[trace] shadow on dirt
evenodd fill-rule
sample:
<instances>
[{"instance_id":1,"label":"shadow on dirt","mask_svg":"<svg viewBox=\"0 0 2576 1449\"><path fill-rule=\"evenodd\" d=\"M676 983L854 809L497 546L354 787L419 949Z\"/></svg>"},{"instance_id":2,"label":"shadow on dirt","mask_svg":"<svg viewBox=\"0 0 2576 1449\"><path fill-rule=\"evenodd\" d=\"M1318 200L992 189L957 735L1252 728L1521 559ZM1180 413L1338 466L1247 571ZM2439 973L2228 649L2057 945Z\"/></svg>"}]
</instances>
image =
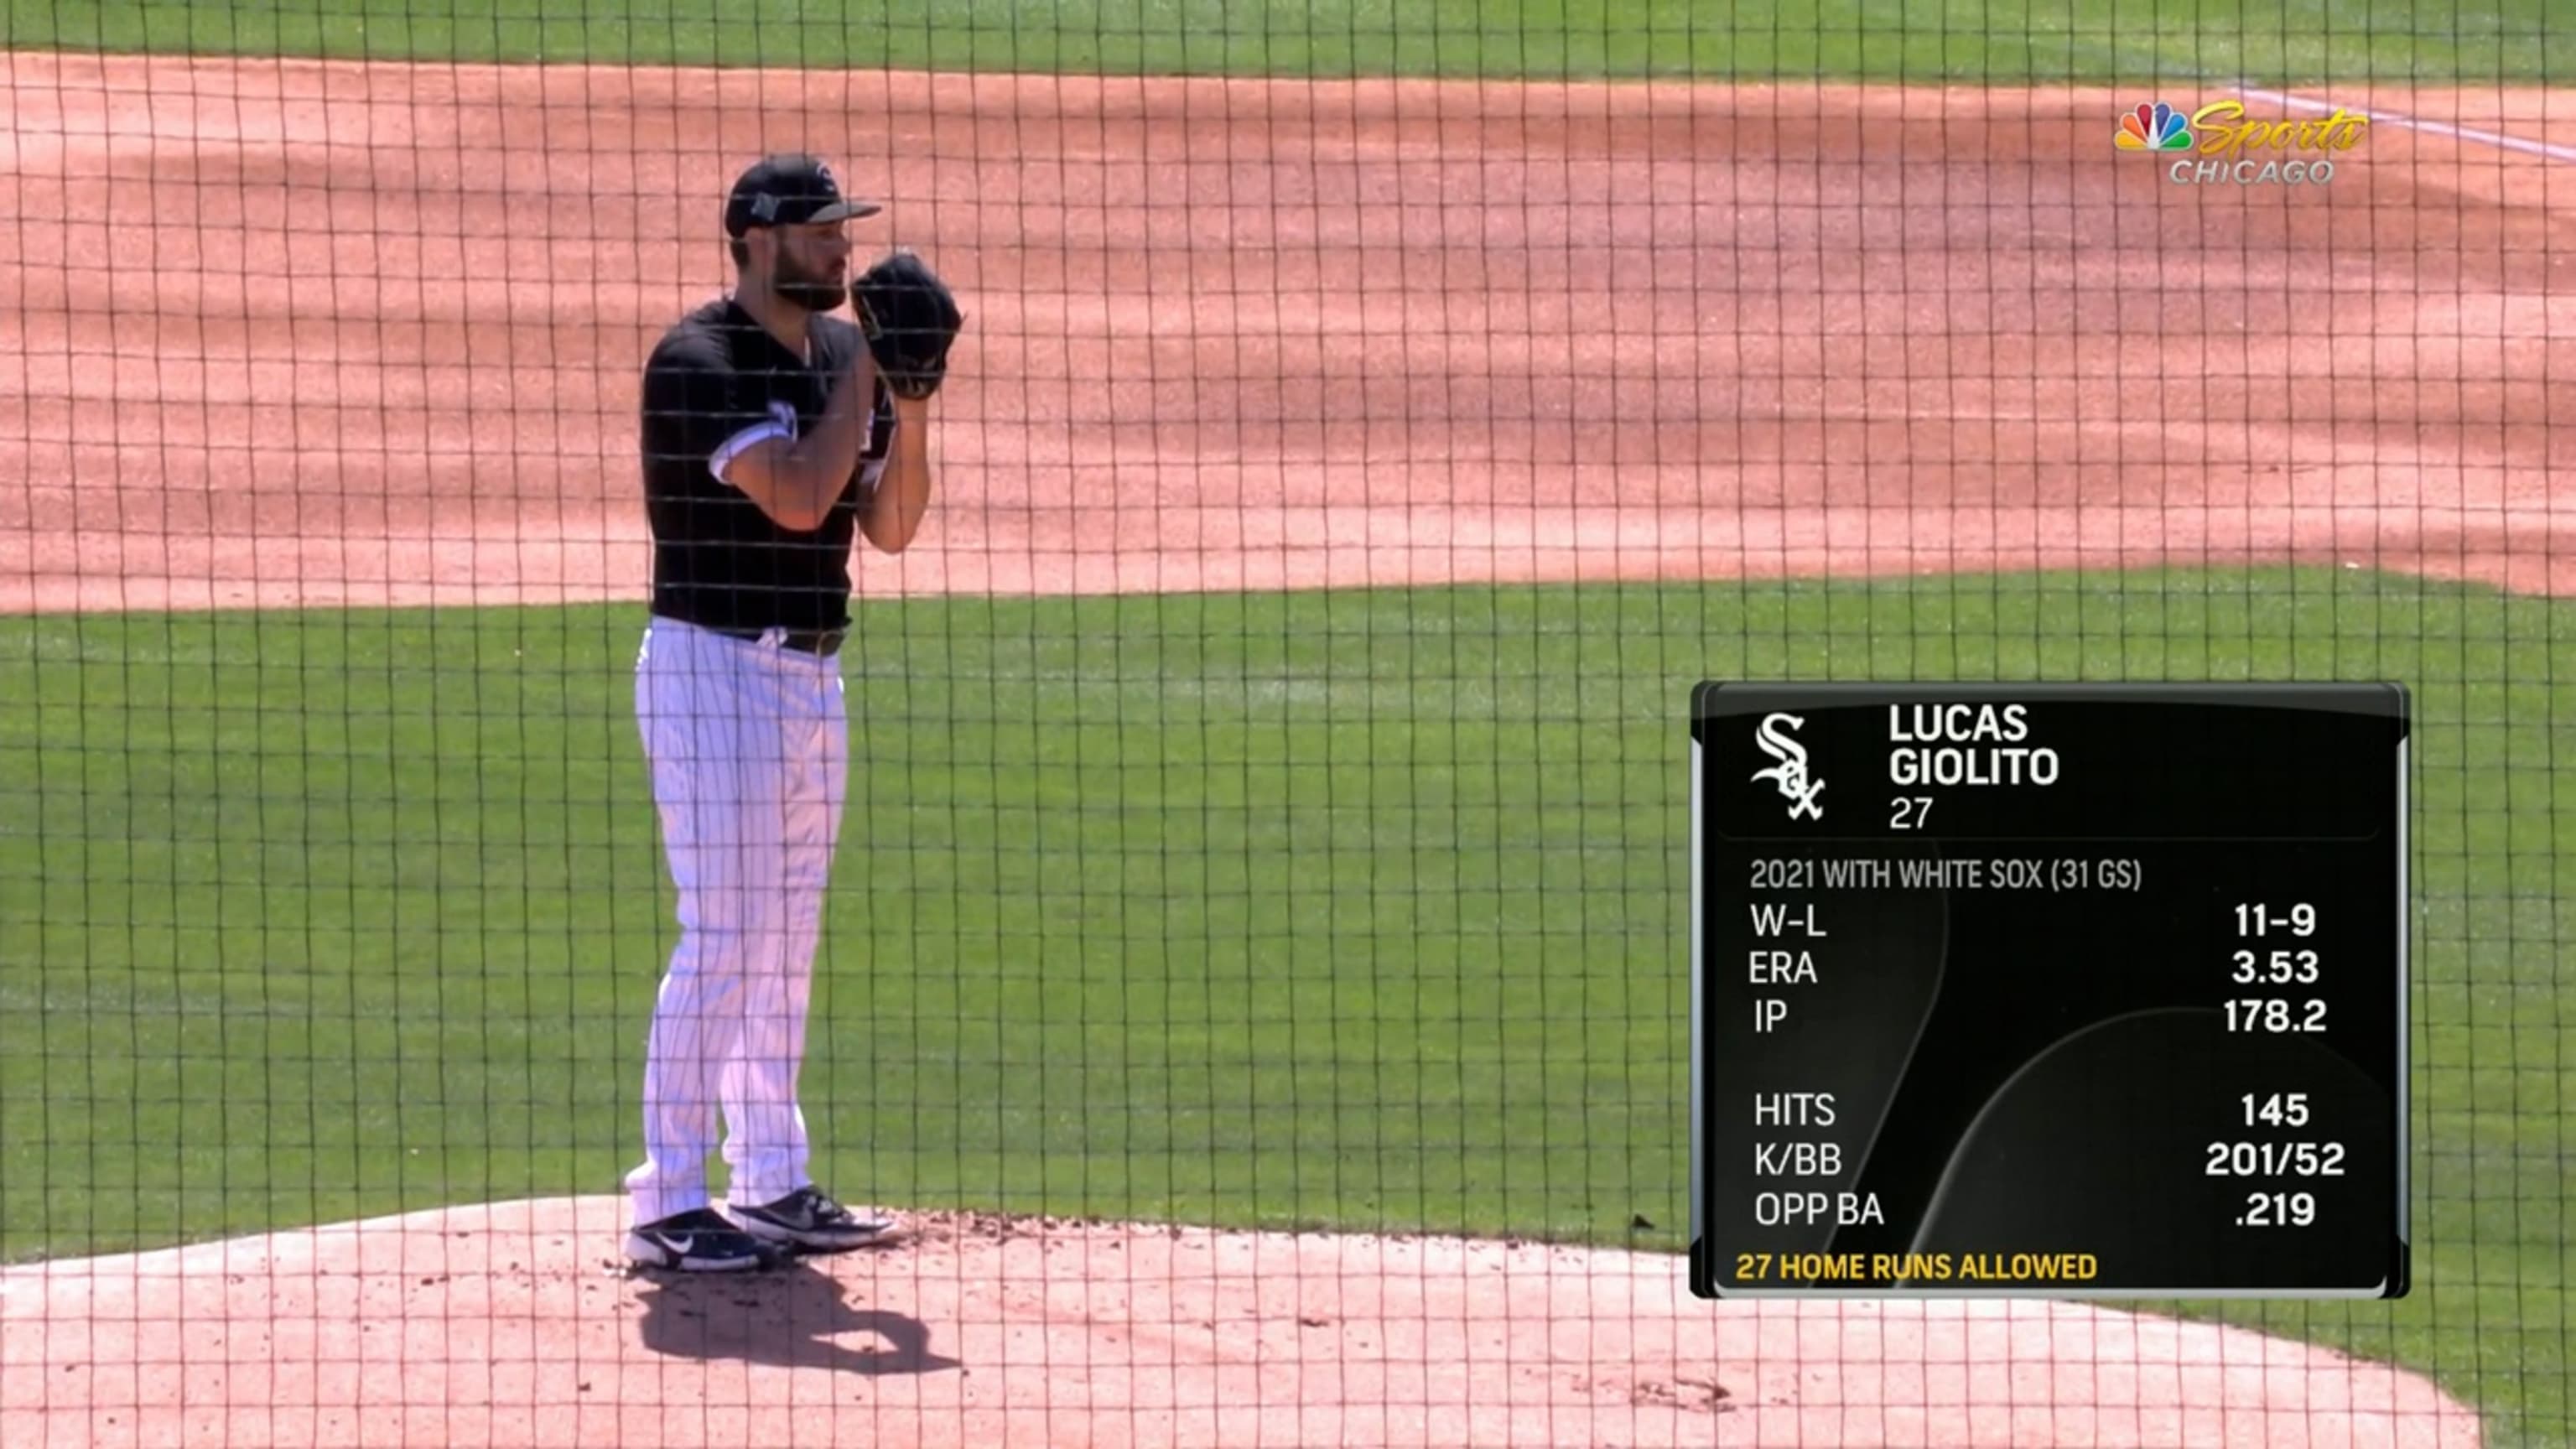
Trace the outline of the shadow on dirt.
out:
<instances>
[{"instance_id":1,"label":"shadow on dirt","mask_svg":"<svg viewBox=\"0 0 2576 1449\"><path fill-rule=\"evenodd\" d=\"M929 1326L903 1313L855 1307L846 1300L841 1283L808 1262L798 1262L774 1271L734 1275L687 1275L641 1271L635 1276L644 1310L640 1340L649 1351L676 1357L744 1362L877 1376L932 1373L961 1368L960 1362L931 1352ZM858 1335L874 1336L876 1343L842 1341Z\"/></svg>"}]
</instances>

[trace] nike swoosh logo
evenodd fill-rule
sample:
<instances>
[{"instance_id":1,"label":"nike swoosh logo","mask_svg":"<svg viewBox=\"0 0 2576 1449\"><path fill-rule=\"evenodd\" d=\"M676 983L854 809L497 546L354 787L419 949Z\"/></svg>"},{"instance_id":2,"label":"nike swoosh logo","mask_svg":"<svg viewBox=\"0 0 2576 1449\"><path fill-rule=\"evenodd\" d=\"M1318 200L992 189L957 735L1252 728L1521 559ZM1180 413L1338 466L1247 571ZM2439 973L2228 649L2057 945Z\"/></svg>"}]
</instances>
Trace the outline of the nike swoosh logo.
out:
<instances>
[{"instance_id":1,"label":"nike swoosh logo","mask_svg":"<svg viewBox=\"0 0 2576 1449\"><path fill-rule=\"evenodd\" d=\"M695 1240L694 1235L674 1238L665 1237L663 1241L666 1247L676 1255L685 1257L693 1248Z\"/></svg>"}]
</instances>

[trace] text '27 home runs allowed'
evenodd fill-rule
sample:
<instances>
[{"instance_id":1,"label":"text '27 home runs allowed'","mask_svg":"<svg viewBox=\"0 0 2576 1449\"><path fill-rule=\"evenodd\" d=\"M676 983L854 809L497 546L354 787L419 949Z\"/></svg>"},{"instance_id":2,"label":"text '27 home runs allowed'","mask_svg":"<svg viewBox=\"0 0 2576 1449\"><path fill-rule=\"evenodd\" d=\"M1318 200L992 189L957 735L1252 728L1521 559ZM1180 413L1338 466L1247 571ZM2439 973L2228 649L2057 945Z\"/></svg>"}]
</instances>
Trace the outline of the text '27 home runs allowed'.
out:
<instances>
[{"instance_id":1,"label":"text '27 home runs allowed'","mask_svg":"<svg viewBox=\"0 0 2576 1449\"><path fill-rule=\"evenodd\" d=\"M2383 685L1883 685L1710 683L1692 695L1692 1289L1703 1295L2402 1296L2408 1288L2405 1029L2408 697Z\"/></svg>"}]
</instances>

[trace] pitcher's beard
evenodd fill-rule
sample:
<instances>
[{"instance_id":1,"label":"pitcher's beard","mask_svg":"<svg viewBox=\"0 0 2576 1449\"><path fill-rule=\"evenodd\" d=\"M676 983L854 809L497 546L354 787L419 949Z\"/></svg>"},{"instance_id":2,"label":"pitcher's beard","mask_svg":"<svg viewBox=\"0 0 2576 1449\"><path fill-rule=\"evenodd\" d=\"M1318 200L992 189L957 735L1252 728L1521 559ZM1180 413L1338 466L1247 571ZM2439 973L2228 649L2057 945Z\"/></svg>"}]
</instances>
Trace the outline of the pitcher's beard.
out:
<instances>
[{"instance_id":1,"label":"pitcher's beard","mask_svg":"<svg viewBox=\"0 0 2576 1449\"><path fill-rule=\"evenodd\" d=\"M782 280L773 285L773 292L780 298L810 312L823 313L838 309L846 303L849 293L848 285L819 282Z\"/></svg>"}]
</instances>

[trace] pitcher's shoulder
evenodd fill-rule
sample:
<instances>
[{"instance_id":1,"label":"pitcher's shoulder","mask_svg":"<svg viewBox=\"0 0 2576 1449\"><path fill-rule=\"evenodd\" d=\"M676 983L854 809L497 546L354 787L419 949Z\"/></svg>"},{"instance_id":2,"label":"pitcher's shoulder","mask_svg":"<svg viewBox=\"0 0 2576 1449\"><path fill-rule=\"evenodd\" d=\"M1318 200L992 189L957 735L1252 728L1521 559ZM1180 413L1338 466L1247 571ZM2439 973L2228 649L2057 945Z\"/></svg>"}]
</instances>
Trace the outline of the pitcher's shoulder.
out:
<instances>
[{"instance_id":1,"label":"pitcher's shoulder","mask_svg":"<svg viewBox=\"0 0 2576 1449\"><path fill-rule=\"evenodd\" d=\"M736 351L722 303L696 309L673 322L658 338L646 357L647 370L657 372L675 370L697 372L729 369L735 365Z\"/></svg>"},{"instance_id":2,"label":"pitcher's shoulder","mask_svg":"<svg viewBox=\"0 0 2576 1449\"><path fill-rule=\"evenodd\" d=\"M656 340L652 353L656 356L669 352L710 352L729 355L735 334L758 326L736 309L729 297L718 296L692 308L671 321Z\"/></svg>"}]
</instances>

